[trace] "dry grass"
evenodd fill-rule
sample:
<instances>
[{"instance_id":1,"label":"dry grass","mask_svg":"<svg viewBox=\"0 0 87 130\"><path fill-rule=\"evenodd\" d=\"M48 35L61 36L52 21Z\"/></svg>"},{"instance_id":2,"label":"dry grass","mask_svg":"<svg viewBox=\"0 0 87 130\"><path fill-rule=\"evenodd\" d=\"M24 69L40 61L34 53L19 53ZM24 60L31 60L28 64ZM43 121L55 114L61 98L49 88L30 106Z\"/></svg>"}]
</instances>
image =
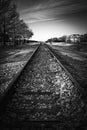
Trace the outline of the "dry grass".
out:
<instances>
[{"instance_id":1,"label":"dry grass","mask_svg":"<svg viewBox=\"0 0 87 130\"><path fill-rule=\"evenodd\" d=\"M72 45L74 46L64 46L60 47L62 46L57 46L56 48L53 46L55 48L54 50L56 54L56 55L59 59L61 62L65 67L71 74L73 77L79 84L83 89L84 87L84 89L87 93L87 45L83 46L76 46ZM75 54L75 56L73 57L72 57L68 55L67 56L67 52L68 54L72 53ZM66 55L65 55L61 52L65 52L64 53L66 52ZM79 58L77 58L76 55L80 55L79 56ZM81 56L81 61L80 59Z\"/></svg>"}]
</instances>

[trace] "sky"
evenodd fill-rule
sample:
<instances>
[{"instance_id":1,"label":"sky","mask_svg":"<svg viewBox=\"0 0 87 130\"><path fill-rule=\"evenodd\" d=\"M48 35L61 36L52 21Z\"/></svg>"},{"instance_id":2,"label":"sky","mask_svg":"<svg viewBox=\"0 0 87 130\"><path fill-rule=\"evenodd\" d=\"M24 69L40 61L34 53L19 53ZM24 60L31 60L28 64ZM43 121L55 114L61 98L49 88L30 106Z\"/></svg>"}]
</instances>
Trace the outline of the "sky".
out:
<instances>
[{"instance_id":1,"label":"sky","mask_svg":"<svg viewBox=\"0 0 87 130\"><path fill-rule=\"evenodd\" d=\"M84 34L82 33L87 33L87 0L15 0L15 1L17 5L18 12L20 13L20 18L24 19L24 21L28 24L29 28L31 28L34 34L33 38L31 39L44 41L50 38L57 37L59 37L63 35L67 35L75 33Z\"/></svg>"}]
</instances>

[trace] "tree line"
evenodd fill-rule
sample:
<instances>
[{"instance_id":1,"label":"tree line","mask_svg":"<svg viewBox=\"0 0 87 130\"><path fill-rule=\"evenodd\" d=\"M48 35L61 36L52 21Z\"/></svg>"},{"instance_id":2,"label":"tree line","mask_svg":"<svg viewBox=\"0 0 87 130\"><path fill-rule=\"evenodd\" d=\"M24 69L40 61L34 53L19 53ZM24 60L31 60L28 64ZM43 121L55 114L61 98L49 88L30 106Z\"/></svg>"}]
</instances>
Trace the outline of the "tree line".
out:
<instances>
[{"instance_id":1,"label":"tree line","mask_svg":"<svg viewBox=\"0 0 87 130\"><path fill-rule=\"evenodd\" d=\"M23 44L25 39L30 39L28 38L32 37L33 33L32 31L24 21L23 19L20 19L20 16L18 12L17 13L17 8L16 4L14 4L12 0L0 0L0 45L5 46L10 43L12 45Z\"/></svg>"},{"instance_id":2,"label":"tree line","mask_svg":"<svg viewBox=\"0 0 87 130\"><path fill-rule=\"evenodd\" d=\"M62 36L57 38L58 37L48 39L46 42L51 42L49 43L56 42L62 42L73 43L77 43L82 44L83 43L87 43L87 33L83 34L78 34L66 35Z\"/></svg>"}]
</instances>

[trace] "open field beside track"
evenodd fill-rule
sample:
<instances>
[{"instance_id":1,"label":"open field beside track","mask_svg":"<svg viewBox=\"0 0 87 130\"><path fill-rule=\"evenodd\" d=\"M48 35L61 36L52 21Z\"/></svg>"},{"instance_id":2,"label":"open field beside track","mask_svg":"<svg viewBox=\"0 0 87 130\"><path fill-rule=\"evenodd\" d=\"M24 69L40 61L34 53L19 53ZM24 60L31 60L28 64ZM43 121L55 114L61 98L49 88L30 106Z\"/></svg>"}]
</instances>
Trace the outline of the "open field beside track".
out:
<instances>
[{"instance_id":1,"label":"open field beside track","mask_svg":"<svg viewBox=\"0 0 87 130\"><path fill-rule=\"evenodd\" d=\"M18 130L26 127L26 130L28 129L28 128L33 130L38 128L40 130L44 129L47 130L47 127L52 129L59 130L85 130L87 126L86 122L87 116L87 106L86 101L84 96L84 92L79 85L72 76L65 68L65 61L60 53L57 47L57 52L55 52L55 49L51 48L47 45L41 44L35 52L32 58L27 63L25 67L7 92L3 97L1 101L0 100L1 105L0 110L0 127L4 129L6 128L13 130L14 128ZM61 52L62 54L64 51L64 49L62 53L62 49Z\"/></svg>"},{"instance_id":2,"label":"open field beside track","mask_svg":"<svg viewBox=\"0 0 87 130\"><path fill-rule=\"evenodd\" d=\"M25 46L21 46L14 48L10 47L9 49L9 47L5 48L0 48L0 92L1 94L5 91L8 86L9 83L13 80L16 75L23 67L27 61L31 56L34 51L37 47L39 45L23 45Z\"/></svg>"},{"instance_id":3,"label":"open field beside track","mask_svg":"<svg viewBox=\"0 0 87 130\"><path fill-rule=\"evenodd\" d=\"M87 93L87 45L84 46L82 45L77 46L79 45L66 45L62 44L64 45L60 45L56 44L58 45L53 45L52 48L53 48L55 52L57 57L59 58L61 62L65 67L71 74L74 78L79 84L83 89L84 87L84 89Z\"/></svg>"}]
</instances>

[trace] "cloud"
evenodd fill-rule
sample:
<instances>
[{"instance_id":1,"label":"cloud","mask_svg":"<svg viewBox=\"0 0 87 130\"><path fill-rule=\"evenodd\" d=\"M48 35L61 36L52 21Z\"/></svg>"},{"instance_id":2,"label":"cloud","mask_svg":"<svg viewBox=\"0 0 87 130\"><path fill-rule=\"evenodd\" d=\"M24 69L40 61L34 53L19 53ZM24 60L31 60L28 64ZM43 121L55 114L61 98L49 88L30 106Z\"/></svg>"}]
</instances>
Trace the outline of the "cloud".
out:
<instances>
[{"instance_id":1,"label":"cloud","mask_svg":"<svg viewBox=\"0 0 87 130\"><path fill-rule=\"evenodd\" d=\"M59 19L57 20L62 20L66 18L71 16L73 14L78 13L83 11L87 11L87 1L83 0L76 0L78 1L72 0L47 0L49 1L40 2L33 5L28 8L25 9L21 11L21 17L28 23L32 23L44 21L54 20Z\"/></svg>"}]
</instances>

